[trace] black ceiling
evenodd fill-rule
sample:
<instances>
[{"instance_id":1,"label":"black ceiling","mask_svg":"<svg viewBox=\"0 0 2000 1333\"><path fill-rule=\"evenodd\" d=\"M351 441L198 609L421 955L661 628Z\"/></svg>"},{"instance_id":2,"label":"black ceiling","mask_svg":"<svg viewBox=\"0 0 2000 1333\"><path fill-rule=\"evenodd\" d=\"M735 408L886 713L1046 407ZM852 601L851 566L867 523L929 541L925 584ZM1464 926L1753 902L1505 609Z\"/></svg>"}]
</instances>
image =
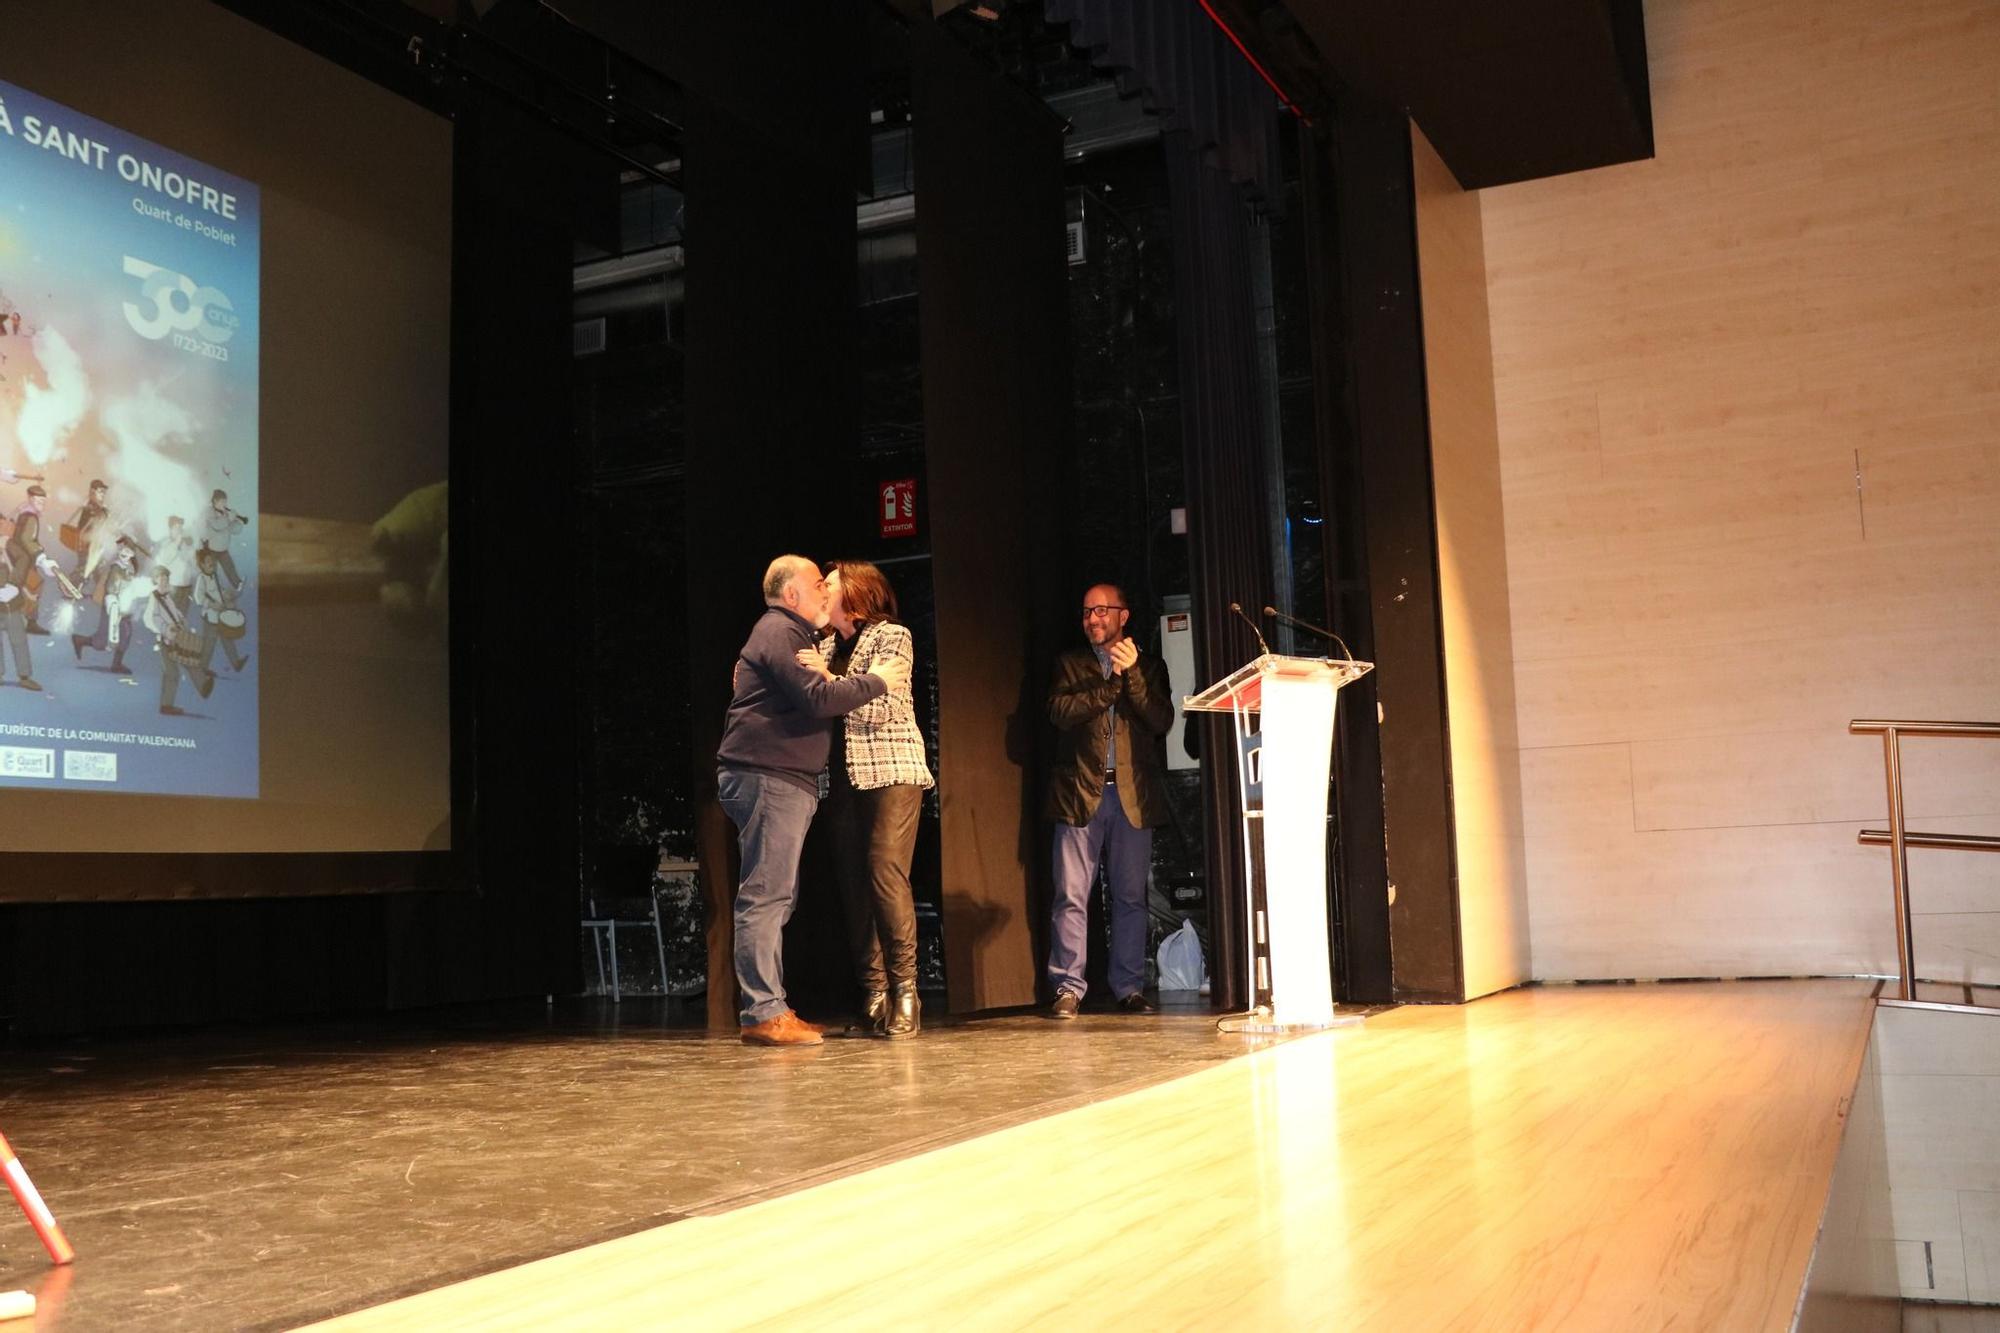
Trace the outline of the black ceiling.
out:
<instances>
[{"instance_id":1,"label":"black ceiling","mask_svg":"<svg viewBox=\"0 0 2000 1333\"><path fill-rule=\"evenodd\" d=\"M1465 188L1479 188L1646 158L1654 152L1642 0L1225 0L1216 8L1243 28L1252 48L1265 53L1282 83L1288 73L1325 89L1348 90L1390 102L1409 113Z\"/></svg>"},{"instance_id":2,"label":"black ceiling","mask_svg":"<svg viewBox=\"0 0 2000 1333\"><path fill-rule=\"evenodd\" d=\"M1641 0L1198 0L1237 34L1307 115L1323 114L1341 97L1381 101L1410 114L1464 187L1475 189L1651 157L1653 138ZM845 16L870 9L925 23L934 0L572 0L559 0L568 20L690 89L732 104L751 120L829 160L860 159L847 118L824 114L848 83L838 69L868 56ZM550 7L550 0L404 0L433 9L487 10L489 24L508 11ZM1018 6L1040 12L1033 0L986 0L980 14L998 19ZM1192 6L1196 0L1155 0Z\"/></svg>"}]
</instances>

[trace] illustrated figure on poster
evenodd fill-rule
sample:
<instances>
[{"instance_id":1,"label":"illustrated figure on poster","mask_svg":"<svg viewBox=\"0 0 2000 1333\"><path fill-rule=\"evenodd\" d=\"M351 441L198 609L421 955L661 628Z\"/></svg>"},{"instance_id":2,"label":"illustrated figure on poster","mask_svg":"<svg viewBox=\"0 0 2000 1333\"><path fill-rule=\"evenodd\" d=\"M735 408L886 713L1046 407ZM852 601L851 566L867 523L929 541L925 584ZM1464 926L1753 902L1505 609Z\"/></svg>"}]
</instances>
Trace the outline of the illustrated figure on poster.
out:
<instances>
[{"instance_id":1,"label":"illustrated figure on poster","mask_svg":"<svg viewBox=\"0 0 2000 1333\"><path fill-rule=\"evenodd\" d=\"M232 538L247 526L248 519L229 508L227 492L217 488L212 492L210 509L204 517L200 544L202 548L215 554L221 570L232 589L240 589L244 582L236 567L231 551Z\"/></svg>"},{"instance_id":2,"label":"illustrated figure on poster","mask_svg":"<svg viewBox=\"0 0 2000 1333\"><path fill-rule=\"evenodd\" d=\"M184 613L191 609L196 574L195 543L181 516L171 514L167 520L167 532L156 543L157 564L168 571L172 595L178 608Z\"/></svg>"},{"instance_id":3,"label":"illustrated figure on poster","mask_svg":"<svg viewBox=\"0 0 2000 1333\"><path fill-rule=\"evenodd\" d=\"M46 475L35 473L24 473L10 467L0 467L0 485L14 486L26 483L41 483L46 481ZM4 540L13 531L13 513L0 511L0 540ZM0 333L4 333L5 316L0 314Z\"/></svg>"},{"instance_id":4,"label":"illustrated figure on poster","mask_svg":"<svg viewBox=\"0 0 2000 1333\"><path fill-rule=\"evenodd\" d=\"M218 554L211 548L204 546L197 551L194 600L201 627L202 649L200 663L204 670L211 670L215 647L219 642L234 671L241 672L250 658L237 647L237 641L245 635L247 627L243 614L238 610L235 590L227 585Z\"/></svg>"},{"instance_id":5,"label":"illustrated figure on poster","mask_svg":"<svg viewBox=\"0 0 2000 1333\"><path fill-rule=\"evenodd\" d=\"M27 630L29 634L46 635L49 631L39 623L42 598L35 596L37 581L54 579L69 598L76 599L80 594L46 552L41 540L41 516L47 500L47 491L38 483L29 486L24 502L13 515L13 530L7 539L6 550L12 568L23 573L19 584L32 603L26 608Z\"/></svg>"},{"instance_id":6,"label":"illustrated figure on poster","mask_svg":"<svg viewBox=\"0 0 2000 1333\"><path fill-rule=\"evenodd\" d=\"M214 674L203 665L203 637L191 624L188 612L177 604L169 570L164 565L153 568L151 590L144 602L142 614L144 626L155 636L161 671L159 713L170 716L185 715L176 703L180 679L185 675L203 700L210 696L215 682Z\"/></svg>"},{"instance_id":7,"label":"illustrated figure on poster","mask_svg":"<svg viewBox=\"0 0 2000 1333\"><path fill-rule=\"evenodd\" d=\"M0 681L4 681L8 655L11 654L13 670L22 688L39 692L42 687L34 678L24 609L28 599L24 588L25 576L17 574L12 561L12 542L0 548Z\"/></svg>"},{"instance_id":8,"label":"illustrated figure on poster","mask_svg":"<svg viewBox=\"0 0 2000 1333\"><path fill-rule=\"evenodd\" d=\"M94 478L89 484L88 499L76 512L61 534L63 541L75 554L71 576L78 587L88 589L93 597L102 591L102 580L92 587L108 538L108 484Z\"/></svg>"},{"instance_id":9,"label":"illustrated figure on poster","mask_svg":"<svg viewBox=\"0 0 2000 1333\"><path fill-rule=\"evenodd\" d=\"M135 607L150 593L150 585L139 577L139 551L129 539L120 538L116 544L116 554L106 563L104 585L97 624L92 634L71 634L73 652L80 663L86 648L99 652L110 651L113 655L111 669L120 676L133 674L125 659L131 641Z\"/></svg>"}]
</instances>

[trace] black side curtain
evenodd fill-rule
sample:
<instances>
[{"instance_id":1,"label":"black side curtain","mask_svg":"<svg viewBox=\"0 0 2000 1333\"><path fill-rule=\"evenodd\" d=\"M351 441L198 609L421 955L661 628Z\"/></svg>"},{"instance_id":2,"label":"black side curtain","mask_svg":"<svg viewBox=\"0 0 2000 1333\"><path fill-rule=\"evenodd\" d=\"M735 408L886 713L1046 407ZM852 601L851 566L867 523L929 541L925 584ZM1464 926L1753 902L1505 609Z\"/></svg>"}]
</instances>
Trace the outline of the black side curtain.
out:
<instances>
[{"instance_id":1,"label":"black side curtain","mask_svg":"<svg viewBox=\"0 0 2000 1333\"><path fill-rule=\"evenodd\" d=\"M1228 607L1238 601L1254 619L1270 595L1269 542L1261 479L1279 460L1263 458L1252 288L1252 208L1276 203L1282 188L1276 96L1196 0L1044 0L1048 19L1069 25L1071 42L1089 51L1098 67L1117 72L1121 88L1161 116L1173 214L1178 371L1185 456L1197 678L1204 685L1234 670L1260 650L1251 628ZM1226 721L1204 721L1204 824L1216 1000L1229 1009L1248 1003L1243 971L1245 905L1234 744Z\"/></svg>"},{"instance_id":2,"label":"black side curtain","mask_svg":"<svg viewBox=\"0 0 2000 1333\"><path fill-rule=\"evenodd\" d=\"M1164 139L1174 217L1178 364L1189 519L1190 567L1197 679L1203 686L1229 673L1260 651L1251 627L1228 607L1237 601L1254 620L1270 596L1268 523L1262 499L1264 469L1278 462L1263 458L1252 302L1250 223L1241 190L1205 161L1185 136L1175 133ZM1234 745L1226 718L1205 720L1203 817L1213 945L1224 966L1212 968L1218 1002L1232 1009L1249 1002L1242 986L1245 912Z\"/></svg>"}]
</instances>

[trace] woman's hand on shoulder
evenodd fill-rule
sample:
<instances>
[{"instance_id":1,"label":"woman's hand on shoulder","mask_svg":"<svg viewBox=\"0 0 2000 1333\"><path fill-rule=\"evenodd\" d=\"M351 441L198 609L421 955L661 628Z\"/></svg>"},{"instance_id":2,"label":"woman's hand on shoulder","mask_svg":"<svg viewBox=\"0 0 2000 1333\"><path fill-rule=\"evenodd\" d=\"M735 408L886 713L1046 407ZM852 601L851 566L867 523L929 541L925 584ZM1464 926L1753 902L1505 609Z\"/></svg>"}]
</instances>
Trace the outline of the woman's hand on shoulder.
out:
<instances>
[{"instance_id":1,"label":"woman's hand on shoulder","mask_svg":"<svg viewBox=\"0 0 2000 1333\"><path fill-rule=\"evenodd\" d=\"M816 646L799 649L794 657L798 664L817 674L824 679L833 680L833 674L828 666L826 655Z\"/></svg>"}]
</instances>

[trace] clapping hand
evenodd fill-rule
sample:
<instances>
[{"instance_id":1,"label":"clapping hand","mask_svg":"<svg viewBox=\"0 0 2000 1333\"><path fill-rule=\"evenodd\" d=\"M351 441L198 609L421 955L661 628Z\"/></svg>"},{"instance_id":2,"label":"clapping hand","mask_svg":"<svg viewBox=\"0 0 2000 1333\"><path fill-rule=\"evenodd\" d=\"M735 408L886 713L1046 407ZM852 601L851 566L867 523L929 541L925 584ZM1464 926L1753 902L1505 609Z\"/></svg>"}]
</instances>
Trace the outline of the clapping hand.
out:
<instances>
[{"instance_id":1,"label":"clapping hand","mask_svg":"<svg viewBox=\"0 0 2000 1333\"><path fill-rule=\"evenodd\" d=\"M1111 668L1114 674L1122 674L1136 664L1138 656L1138 650L1135 643L1129 638L1121 638L1110 645L1108 650Z\"/></svg>"}]
</instances>

